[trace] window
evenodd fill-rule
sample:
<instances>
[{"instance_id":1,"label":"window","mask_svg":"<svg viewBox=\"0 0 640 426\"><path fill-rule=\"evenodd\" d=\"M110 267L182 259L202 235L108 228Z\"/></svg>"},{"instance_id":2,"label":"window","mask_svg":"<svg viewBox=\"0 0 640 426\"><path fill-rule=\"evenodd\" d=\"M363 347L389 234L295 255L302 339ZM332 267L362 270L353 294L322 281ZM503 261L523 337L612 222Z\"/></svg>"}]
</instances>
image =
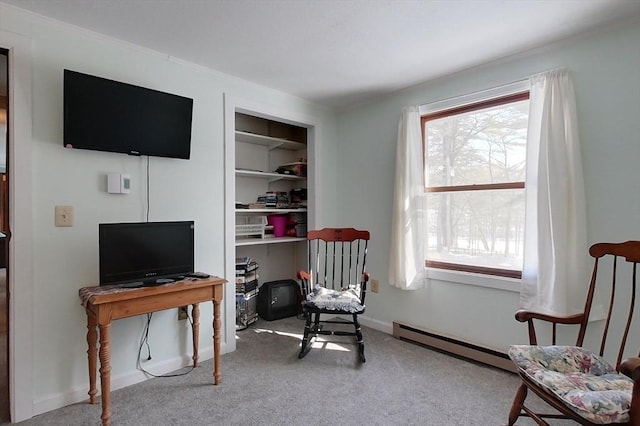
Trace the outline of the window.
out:
<instances>
[{"instance_id":1,"label":"window","mask_svg":"<svg viewBox=\"0 0 640 426\"><path fill-rule=\"evenodd\" d=\"M520 278L522 273L525 220L525 183L526 147L529 105L529 92L525 91L422 115L421 121L425 156L425 189L427 200L426 235L426 266L429 267Z\"/></svg>"}]
</instances>

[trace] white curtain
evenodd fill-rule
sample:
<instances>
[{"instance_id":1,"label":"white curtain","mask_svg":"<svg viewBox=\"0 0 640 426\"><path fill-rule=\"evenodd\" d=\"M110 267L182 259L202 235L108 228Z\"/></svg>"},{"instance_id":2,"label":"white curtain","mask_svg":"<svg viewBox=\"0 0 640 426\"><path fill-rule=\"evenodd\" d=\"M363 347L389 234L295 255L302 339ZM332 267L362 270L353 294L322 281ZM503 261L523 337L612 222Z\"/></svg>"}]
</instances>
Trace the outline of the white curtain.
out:
<instances>
[{"instance_id":1,"label":"white curtain","mask_svg":"<svg viewBox=\"0 0 640 426\"><path fill-rule=\"evenodd\" d=\"M420 116L418 107L411 106L402 109L398 130L398 135L396 161L396 171L394 191L390 252L389 281L393 285L401 289L412 290L424 287L426 270L424 265L425 259L424 236L425 207L424 178L422 139L420 124Z\"/></svg>"},{"instance_id":2,"label":"white curtain","mask_svg":"<svg viewBox=\"0 0 640 426\"><path fill-rule=\"evenodd\" d=\"M526 219L524 261L520 307L553 315L568 315L580 312L584 305L591 265L586 238L586 210L574 91L568 72L564 69L547 72L531 78L529 125L527 147L526 203Z\"/></svg>"}]
</instances>

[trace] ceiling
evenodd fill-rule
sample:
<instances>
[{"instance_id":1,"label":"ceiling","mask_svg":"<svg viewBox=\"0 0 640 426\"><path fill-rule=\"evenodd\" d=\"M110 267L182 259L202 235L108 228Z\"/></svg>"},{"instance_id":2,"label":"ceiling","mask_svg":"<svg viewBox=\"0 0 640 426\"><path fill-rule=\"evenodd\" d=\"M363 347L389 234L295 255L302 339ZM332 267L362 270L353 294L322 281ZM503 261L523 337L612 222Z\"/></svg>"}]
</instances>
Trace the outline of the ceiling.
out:
<instances>
[{"instance_id":1,"label":"ceiling","mask_svg":"<svg viewBox=\"0 0 640 426\"><path fill-rule=\"evenodd\" d=\"M345 108L390 92L611 24L640 18L640 0L0 0L5 3L100 33L335 108Z\"/></svg>"}]
</instances>

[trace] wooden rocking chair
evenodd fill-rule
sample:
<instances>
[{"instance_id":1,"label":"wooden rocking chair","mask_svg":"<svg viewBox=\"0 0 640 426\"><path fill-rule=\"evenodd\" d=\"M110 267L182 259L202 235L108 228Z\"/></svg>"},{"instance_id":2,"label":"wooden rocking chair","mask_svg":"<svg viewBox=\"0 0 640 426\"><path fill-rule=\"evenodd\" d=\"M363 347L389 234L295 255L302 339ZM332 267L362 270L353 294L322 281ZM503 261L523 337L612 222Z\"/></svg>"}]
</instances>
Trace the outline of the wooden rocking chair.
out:
<instances>
[{"instance_id":1,"label":"wooden rocking chair","mask_svg":"<svg viewBox=\"0 0 640 426\"><path fill-rule=\"evenodd\" d=\"M637 267L640 262L640 241L629 241L622 243L600 243L592 245L589 252L594 259L593 272L583 313L567 317L555 317L522 310L516 313L516 320L528 323L530 345L513 345L508 354L515 364L522 383L518 389L510 411L508 425L513 426L520 416L529 416L539 425L548 425L544 418L562 418L571 419L582 425L594 425L611 424L631 426L640 426L640 356L623 360L628 336L632 336L635 345L638 341L638 319L634 322L634 313L638 310L635 304L637 295ZM598 355L584 348L583 343L595 293L606 290L610 297ZM571 324L580 325L576 346L556 346L556 328L558 324ZM544 414L536 413L524 404L529 389L560 413ZM552 346L538 346L534 320L545 321L552 324ZM623 324L623 330L609 332L612 321ZM603 357L616 354L615 364L608 363ZM591 327L596 327L601 324L595 323Z\"/></svg>"},{"instance_id":2,"label":"wooden rocking chair","mask_svg":"<svg viewBox=\"0 0 640 426\"><path fill-rule=\"evenodd\" d=\"M308 232L308 240L309 270L298 272L303 297L302 308L306 323L299 358L303 358L311 349L312 339L320 335L355 336L361 362L365 362L363 337L357 317L365 311L364 303L369 275L366 271L366 256L370 232L351 228L326 228ZM325 329L324 324L352 324L355 331L340 330L334 325L334 329ZM332 319L321 319L321 315L330 315ZM334 319L337 315L351 319Z\"/></svg>"}]
</instances>

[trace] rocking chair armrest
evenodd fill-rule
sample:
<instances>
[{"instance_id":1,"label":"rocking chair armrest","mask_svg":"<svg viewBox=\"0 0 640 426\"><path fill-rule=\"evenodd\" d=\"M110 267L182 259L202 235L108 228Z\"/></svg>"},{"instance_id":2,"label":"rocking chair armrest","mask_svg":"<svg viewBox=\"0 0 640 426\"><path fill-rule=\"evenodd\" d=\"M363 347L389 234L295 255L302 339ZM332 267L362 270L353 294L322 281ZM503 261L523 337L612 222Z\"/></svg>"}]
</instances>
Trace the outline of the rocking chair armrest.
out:
<instances>
[{"instance_id":1,"label":"rocking chair armrest","mask_svg":"<svg viewBox=\"0 0 640 426\"><path fill-rule=\"evenodd\" d=\"M297 271L297 275L298 279L305 280L307 281L311 279L311 275L306 271L302 270Z\"/></svg>"},{"instance_id":2,"label":"rocking chair armrest","mask_svg":"<svg viewBox=\"0 0 640 426\"><path fill-rule=\"evenodd\" d=\"M520 322L526 322L531 321L535 319L545 321L552 323L561 324L580 324L584 318L584 314L577 314L569 316L562 316L564 317L550 315L532 311L524 310L518 310L515 314L515 319Z\"/></svg>"},{"instance_id":3,"label":"rocking chair armrest","mask_svg":"<svg viewBox=\"0 0 640 426\"><path fill-rule=\"evenodd\" d=\"M300 289L303 299L306 299L307 295L312 292L311 283L312 276L309 272L300 269L297 273L297 277L300 281L299 282Z\"/></svg>"},{"instance_id":4,"label":"rocking chair armrest","mask_svg":"<svg viewBox=\"0 0 640 426\"><path fill-rule=\"evenodd\" d=\"M560 317L527 310L518 310L515 315L515 319L520 322L527 323L528 327L529 341L531 345L537 345L536 325L533 320L544 321L551 324L553 333L552 334L552 344L556 345L556 326L559 324L580 324L584 321L585 315L581 313L581 314Z\"/></svg>"},{"instance_id":5,"label":"rocking chair armrest","mask_svg":"<svg viewBox=\"0 0 640 426\"><path fill-rule=\"evenodd\" d=\"M634 357L633 358L629 358L622 361L620 365L620 372L634 380L637 383L640 379L640 358Z\"/></svg>"}]
</instances>

